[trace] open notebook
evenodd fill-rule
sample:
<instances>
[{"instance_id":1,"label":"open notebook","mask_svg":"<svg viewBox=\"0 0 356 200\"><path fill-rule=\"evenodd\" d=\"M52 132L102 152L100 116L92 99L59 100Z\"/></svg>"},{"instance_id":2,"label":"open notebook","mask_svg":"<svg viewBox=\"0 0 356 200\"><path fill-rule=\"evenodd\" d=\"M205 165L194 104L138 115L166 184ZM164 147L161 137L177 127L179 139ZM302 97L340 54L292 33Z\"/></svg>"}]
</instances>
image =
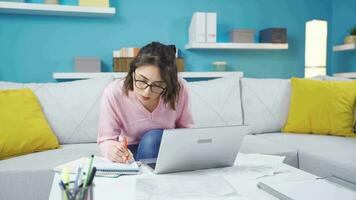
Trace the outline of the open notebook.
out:
<instances>
[{"instance_id":1,"label":"open notebook","mask_svg":"<svg viewBox=\"0 0 356 200\"><path fill-rule=\"evenodd\" d=\"M112 162L106 158L102 157L95 156L93 162L93 167L95 166L97 169L96 175L98 176L113 177L118 177L119 175L126 174L136 174L140 173L140 169L136 162L133 162L129 164L124 164ZM63 168L67 168L69 172L74 174L77 173L77 169L81 163L83 167L83 170L87 170L88 166L90 162L90 158L88 157L82 157L82 158L63 164L56 167L53 170L57 172L61 172Z\"/></svg>"}]
</instances>

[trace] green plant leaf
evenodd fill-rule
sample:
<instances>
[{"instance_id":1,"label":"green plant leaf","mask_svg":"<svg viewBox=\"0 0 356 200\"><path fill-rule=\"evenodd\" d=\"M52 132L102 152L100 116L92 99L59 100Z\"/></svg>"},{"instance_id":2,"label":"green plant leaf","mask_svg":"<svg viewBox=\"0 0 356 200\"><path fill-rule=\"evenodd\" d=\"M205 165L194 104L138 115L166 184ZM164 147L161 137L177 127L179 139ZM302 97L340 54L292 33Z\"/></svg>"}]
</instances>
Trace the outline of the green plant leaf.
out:
<instances>
[{"instance_id":1,"label":"green plant leaf","mask_svg":"<svg viewBox=\"0 0 356 200\"><path fill-rule=\"evenodd\" d=\"M356 35L356 26L352 28L350 32L350 35Z\"/></svg>"}]
</instances>

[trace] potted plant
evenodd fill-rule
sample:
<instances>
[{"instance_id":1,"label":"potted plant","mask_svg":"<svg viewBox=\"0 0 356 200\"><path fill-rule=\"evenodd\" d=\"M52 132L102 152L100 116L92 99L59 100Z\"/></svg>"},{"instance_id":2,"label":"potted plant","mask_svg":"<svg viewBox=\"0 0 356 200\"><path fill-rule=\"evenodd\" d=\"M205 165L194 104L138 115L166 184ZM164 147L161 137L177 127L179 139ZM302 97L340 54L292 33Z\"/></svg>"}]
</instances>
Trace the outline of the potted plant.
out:
<instances>
[{"instance_id":1,"label":"potted plant","mask_svg":"<svg viewBox=\"0 0 356 200\"><path fill-rule=\"evenodd\" d=\"M354 27L350 30L350 35L346 36L345 39L345 44L356 43L356 26Z\"/></svg>"}]
</instances>

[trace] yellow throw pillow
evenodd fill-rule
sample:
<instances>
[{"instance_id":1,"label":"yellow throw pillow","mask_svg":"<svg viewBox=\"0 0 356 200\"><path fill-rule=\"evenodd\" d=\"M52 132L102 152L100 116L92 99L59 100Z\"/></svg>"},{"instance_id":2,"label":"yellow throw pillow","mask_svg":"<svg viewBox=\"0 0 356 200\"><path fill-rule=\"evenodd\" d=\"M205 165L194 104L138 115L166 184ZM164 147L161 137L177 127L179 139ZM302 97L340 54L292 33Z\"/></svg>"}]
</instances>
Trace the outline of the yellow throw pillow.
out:
<instances>
[{"instance_id":1,"label":"yellow throw pillow","mask_svg":"<svg viewBox=\"0 0 356 200\"><path fill-rule=\"evenodd\" d=\"M19 90L0 90L0 160L14 156L45 150L57 148L59 147L58 141L51 129L41 109L41 107L34 93L29 89L21 89Z\"/></svg>"},{"instance_id":2,"label":"yellow throw pillow","mask_svg":"<svg viewBox=\"0 0 356 200\"><path fill-rule=\"evenodd\" d=\"M282 129L283 132L306 133L341 136L354 137L356 136L353 129L355 120L354 117L354 111L356 95L356 81L348 82L323 81L295 78L291 78L292 89L290 107L286 124Z\"/></svg>"}]
</instances>

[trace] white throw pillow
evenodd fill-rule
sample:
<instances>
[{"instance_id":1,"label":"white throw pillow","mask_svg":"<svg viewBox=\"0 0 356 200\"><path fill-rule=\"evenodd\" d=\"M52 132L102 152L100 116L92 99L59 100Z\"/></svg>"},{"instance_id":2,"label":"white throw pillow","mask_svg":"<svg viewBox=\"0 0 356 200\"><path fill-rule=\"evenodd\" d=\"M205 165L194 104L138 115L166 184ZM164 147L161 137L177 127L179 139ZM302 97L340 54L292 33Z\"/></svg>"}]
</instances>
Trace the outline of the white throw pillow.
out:
<instances>
[{"instance_id":1,"label":"white throw pillow","mask_svg":"<svg viewBox=\"0 0 356 200\"><path fill-rule=\"evenodd\" d=\"M342 77L338 77L328 76L324 76L323 80L328 81L348 81L346 82L351 81L355 81L352 79Z\"/></svg>"},{"instance_id":2,"label":"white throw pillow","mask_svg":"<svg viewBox=\"0 0 356 200\"><path fill-rule=\"evenodd\" d=\"M280 132L285 123L287 119L289 109L291 90L290 80L286 79L262 79L246 78L242 78L241 82L242 92L242 102L244 114L244 121L246 125L249 125L250 131L253 134L265 133L270 132Z\"/></svg>"},{"instance_id":3,"label":"white throw pillow","mask_svg":"<svg viewBox=\"0 0 356 200\"><path fill-rule=\"evenodd\" d=\"M234 74L234 75L207 81L188 82L189 88L190 89L191 107L192 115L196 126L199 127L228 126L226 125L240 125L243 123L242 114L240 92L239 76Z\"/></svg>"},{"instance_id":4,"label":"white throw pillow","mask_svg":"<svg viewBox=\"0 0 356 200\"><path fill-rule=\"evenodd\" d=\"M97 78L70 82L54 83L37 83L23 84L0 82L0 89L4 89L19 88L19 85L33 90L40 102L47 119L61 144L79 143L96 142L98 129L100 102L103 90L113 79L112 76L105 76Z\"/></svg>"},{"instance_id":5,"label":"white throw pillow","mask_svg":"<svg viewBox=\"0 0 356 200\"><path fill-rule=\"evenodd\" d=\"M325 75L319 75L315 76L309 79L317 80L332 81L353 81L353 79L346 78L342 77L337 77Z\"/></svg>"},{"instance_id":6,"label":"white throw pillow","mask_svg":"<svg viewBox=\"0 0 356 200\"><path fill-rule=\"evenodd\" d=\"M20 89L24 87L24 84L21 83L7 82L0 81L0 90L15 89Z\"/></svg>"}]
</instances>

